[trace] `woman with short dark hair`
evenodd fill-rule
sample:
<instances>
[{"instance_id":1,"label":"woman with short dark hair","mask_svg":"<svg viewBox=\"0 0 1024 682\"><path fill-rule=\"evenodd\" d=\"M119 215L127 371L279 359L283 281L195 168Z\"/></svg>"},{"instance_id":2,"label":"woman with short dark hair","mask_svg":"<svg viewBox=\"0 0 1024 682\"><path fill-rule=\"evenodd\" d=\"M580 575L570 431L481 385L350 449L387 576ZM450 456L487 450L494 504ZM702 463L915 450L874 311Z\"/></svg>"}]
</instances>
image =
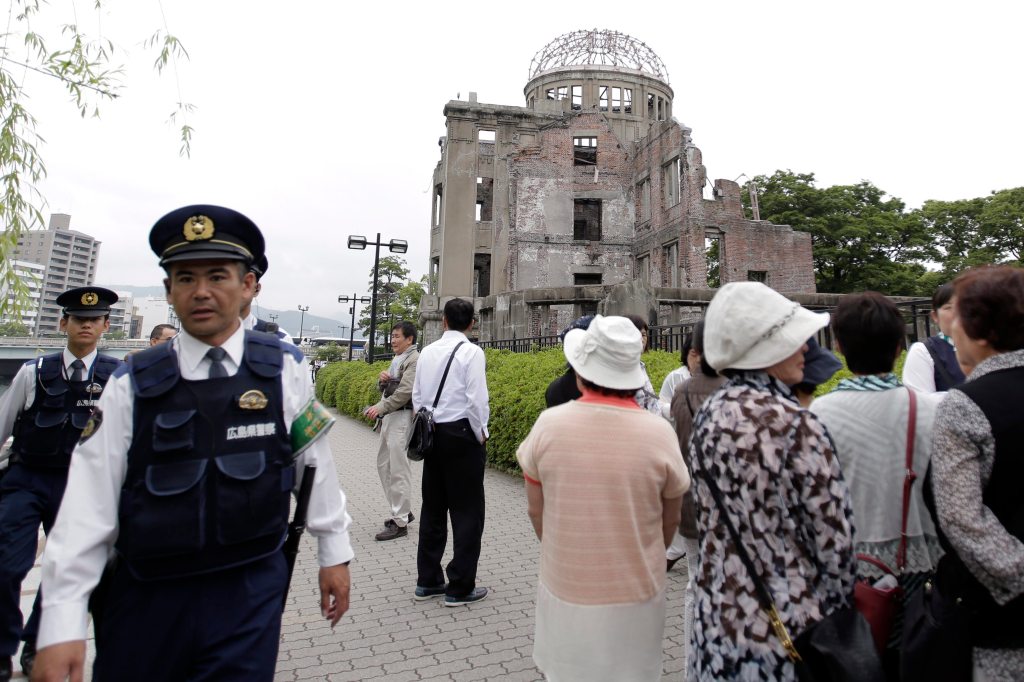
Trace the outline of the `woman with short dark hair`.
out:
<instances>
[{"instance_id":1,"label":"woman with short dark hair","mask_svg":"<svg viewBox=\"0 0 1024 682\"><path fill-rule=\"evenodd\" d=\"M691 372L691 377L683 381L674 393L671 403L671 412L684 462L689 470L689 447L694 417L707 398L726 382L725 377L721 376L709 365L704 357L704 321L700 320L694 327L687 357L687 362ZM688 643L693 624L693 611L694 583L697 571L698 553L697 511L692 490L684 494L681 509L681 518L676 537L666 552L669 571L679 559L685 556L688 573L688 579L684 594L684 638Z\"/></svg>"},{"instance_id":2,"label":"woman with short dark hair","mask_svg":"<svg viewBox=\"0 0 1024 682\"><path fill-rule=\"evenodd\" d=\"M974 615L966 627L973 650L974 679L990 680L1024 680L1024 496L1020 495L1024 477L1024 331L1024 269L1000 266L972 269L954 280L954 317L951 331L961 364L972 368L967 381L949 392L939 408L934 437L930 483L939 536L946 553L939 563L936 577L938 592L967 606Z\"/></svg>"},{"instance_id":3,"label":"woman with short dark hair","mask_svg":"<svg viewBox=\"0 0 1024 682\"><path fill-rule=\"evenodd\" d=\"M908 351L903 372L903 380L906 385L920 392L930 393L946 391L964 381L964 374L957 361L953 341L950 335L950 328L954 315L952 299L954 286L950 283L946 283L937 288L932 298L931 320L939 327L937 333L921 342L913 343Z\"/></svg>"},{"instance_id":4,"label":"woman with short dark hair","mask_svg":"<svg viewBox=\"0 0 1024 682\"><path fill-rule=\"evenodd\" d=\"M639 406L656 415L666 416L668 406L662 403L654 392L653 386L646 369L646 365L641 361L640 365L646 380L644 386L637 390L635 396L636 401ZM641 316L632 314L622 316L632 322L641 335L643 352L649 351L649 325Z\"/></svg>"},{"instance_id":5,"label":"woman with short dark hair","mask_svg":"<svg viewBox=\"0 0 1024 682\"><path fill-rule=\"evenodd\" d=\"M841 380L834 390L812 402L810 408L828 428L851 496L855 522L854 543L856 552L875 558L900 576L900 581L910 592L923 584L925 576L933 571L942 553L933 523L925 506L920 482L912 488L907 509L905 541L901 544L903 529L903 494L907 471L907 442L913 416L912 471L922 481L930 460L933 424L941 395L916 393L901 383L892 368L904 345L904 322L901 312L890 300L875 291L845 296L833 314L832 325L839 348L855 378ZM887 572L865 560L858 565L859 574L875 582ZM893 671L898 665L898 633L894 631L889 651L882 659Z\"/></svg>"}]
</instances>

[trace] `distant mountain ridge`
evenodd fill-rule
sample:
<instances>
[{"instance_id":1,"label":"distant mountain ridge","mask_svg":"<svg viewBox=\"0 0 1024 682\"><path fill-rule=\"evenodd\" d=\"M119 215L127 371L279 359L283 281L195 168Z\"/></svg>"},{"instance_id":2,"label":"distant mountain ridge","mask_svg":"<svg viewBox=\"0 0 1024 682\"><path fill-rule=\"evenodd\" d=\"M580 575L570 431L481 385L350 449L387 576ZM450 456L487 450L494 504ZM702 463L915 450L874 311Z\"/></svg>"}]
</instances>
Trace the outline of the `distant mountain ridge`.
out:
<instances>
[{"instance_id":1,"label":"distant mountain ridge","mask_svg":"<svg viewBox=\"0 0 1024 682\"><path fill-rule=\"evenodd\" d=\"M280 311L259 305L259 298L254 305L254 310L259 318L271 321L271 315L277 315L276 323L290 334L297 336L300 332L300 319L302 323L302 334L307 337L326 336L342 337L341 324L345 326L344 338L348 338L350 333L349 321L336 320L307 313L303 317L299 310L290 310ZM163 286L105 285L97 285L116 291L130 292L134 297L163 296L165 292ZM357 328L355 335L355 340L363 340L363 336Z\"/></svg>"}]
</instances>

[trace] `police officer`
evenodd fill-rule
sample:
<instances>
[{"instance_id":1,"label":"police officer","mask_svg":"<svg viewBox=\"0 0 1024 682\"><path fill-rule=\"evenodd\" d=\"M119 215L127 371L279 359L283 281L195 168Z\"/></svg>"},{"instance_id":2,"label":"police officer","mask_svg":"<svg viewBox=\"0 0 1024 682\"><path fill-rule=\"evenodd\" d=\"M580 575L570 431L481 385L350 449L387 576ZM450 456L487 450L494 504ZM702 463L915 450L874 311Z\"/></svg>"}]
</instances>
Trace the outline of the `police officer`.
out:
<instances>
[{"instance_id":1,"label":"police officer","mask_svg":"<svg viewBox=\"0 0 1024 682\"><path fill-rule=\"evenodd\" d=\"M350 547L345 499L338 485L331 452L318 419L306 361L296 348L269 334L243 329L239 315L243 296L251 294L256 281L248 266L263 254L264 239L254 223L236 211L206 204L176 209L156 222L149 240L166 272L165 289L183 328L173 340L135 355L114 375L76 451L64 504L43 558L43 608L35 675L43 681L81 678L86 649L87 604L91 595L96 637L95 679L105 680L269 682L273 679L288 572L282 548L287 526L290 492L298 486L304 464L317 465L306 525L319 542L321 613L333 626L348 608ZM112 549L116 558L94 594Z\"/></svg>"},{"instance_id":2,"label":"police officer","mask_svg":"<svg viewBox=\"0 0 1024 682\"><path fill-rule=\"evenodd\" d=\"M32 669L39 621L39 593L30 618L23 630L20 603L21 583L35 561L39 525L48 535L54 522L65 488L72 451L108 379L121 362L114 358L97 354L97 343L109 326L110 306L119 299L114 292L96 286L67 290L56 299L63 308L60 330L68 335L65 350L27 362L20 368L9 389L0 400L0 444L13 433L10 468L0 487L0 681L9 680L12 674L11 658L23 639L21 663L27 675Z\"/></svg>"},{"instance_id":3,"label":"police officer","mask_svg":"<svg viewBox=\"0 0 1024 682\"><path fill-rule=\"evenodd\" d=\"M243 304L240 315L246 329L252 329L275 334L281 339L291 342L292 337L275 322L267 321L256 317L252 312L252 302L260 294L262 289L261 280L269 267L268 258L264 254L249 267L256 277L256 285L252 296L243 299Z\"/></svg>"}]
</instances>

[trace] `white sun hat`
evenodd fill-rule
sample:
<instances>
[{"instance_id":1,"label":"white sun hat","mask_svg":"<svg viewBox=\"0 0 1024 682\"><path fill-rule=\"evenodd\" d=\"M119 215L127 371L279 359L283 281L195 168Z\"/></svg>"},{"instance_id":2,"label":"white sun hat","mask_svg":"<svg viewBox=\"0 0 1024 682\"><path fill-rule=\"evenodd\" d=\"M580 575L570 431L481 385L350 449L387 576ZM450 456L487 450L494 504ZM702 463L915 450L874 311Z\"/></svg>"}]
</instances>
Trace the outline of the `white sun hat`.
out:
<instances>
[{"instance_id":1,"label":"white sun hat","mask_svg":"<svg viewBox=\"0 0 1024 682\"><path fill-rule=\"evenodd\" d=\"M643 342L640 332L631 321L624 317L596 315L586 330L573 328L564 337L564 352L568 362L579 376L601 387L626 390L642 388L647 380L640 364Z\"/></svg>"},{"instance_id":2,"label":"white sun hat","mask_svg":"<svg viewBox=\"0 0 1024 682\"><path fill-rule=\"evenodd\" d=\"M813 313L760 282L733 282L720 288L709 305L705 319L704 356L710 366L719 371L727 369L765 369L791 356L799 349L819 330L829 323L829 313Z\"/></svg>"}]
</instances>

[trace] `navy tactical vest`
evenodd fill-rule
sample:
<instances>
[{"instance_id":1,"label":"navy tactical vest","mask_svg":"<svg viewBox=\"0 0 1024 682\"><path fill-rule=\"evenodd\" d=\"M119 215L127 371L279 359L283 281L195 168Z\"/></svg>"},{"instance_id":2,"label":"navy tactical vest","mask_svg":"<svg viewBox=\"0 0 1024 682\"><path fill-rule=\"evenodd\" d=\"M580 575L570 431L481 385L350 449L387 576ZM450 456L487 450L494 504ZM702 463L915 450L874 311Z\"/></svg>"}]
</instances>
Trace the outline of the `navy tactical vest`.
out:
<instances>
[{"instance_id":1,"label":"navy tactical vest","mask_svg":"<svg viewBox=\"0 0 1024 682\"><path fill-rule=\"evenodd\" d=\"M255 324L253 329L257 331L274 334L280 339L288 339L287 334L280 330L279 325L275 322L270 322L257 318L256 324Z\"/></svg>"},{"instance_id":2,"label":"navy tactical vest","mask_svg":"<svg viewBox=\"0 0 1024 682\"><path fill-rule=\"evenodd\" d=\"M934 366L934 379L937 391L946 391L965 382L965 376L958 363L953 346L938 336L930 336L923 342L932 357Z\"/></svg>"},{"instance_id":3,"label":"navy tactical vest","mask_svg":"<svg viewBox=\"0 0 1024 682\"><path fill-rule=\"evenodd\" d=\"M212 572L251 562L281 549L287 531L289 500L295 474L290 441L283 416L281 372L287 345L266 333L246 331L243 360L235 377L189 381L181 378L176 351L168 342L128 358L134 391L133 440L127 455L127 470L120 501L117 550L137 579L154 580Z\"/></svg>"},{"instance_id":4,"label":"navy tactical vest","mask_svg":"<svg viewBox=\"0 0 1024 682\"><path fill-rule=\"evenodd\" d=\"M121 362L114 358L98 354L85 381L73 382L64 376L63 352L44 356L31 362L36 364L35 397L31 407L20 414L15 425L12 451L19 461L28 466L50 468L65 468L69 466L72 452L107 381Z\"/></svg>"}]
</instances>

